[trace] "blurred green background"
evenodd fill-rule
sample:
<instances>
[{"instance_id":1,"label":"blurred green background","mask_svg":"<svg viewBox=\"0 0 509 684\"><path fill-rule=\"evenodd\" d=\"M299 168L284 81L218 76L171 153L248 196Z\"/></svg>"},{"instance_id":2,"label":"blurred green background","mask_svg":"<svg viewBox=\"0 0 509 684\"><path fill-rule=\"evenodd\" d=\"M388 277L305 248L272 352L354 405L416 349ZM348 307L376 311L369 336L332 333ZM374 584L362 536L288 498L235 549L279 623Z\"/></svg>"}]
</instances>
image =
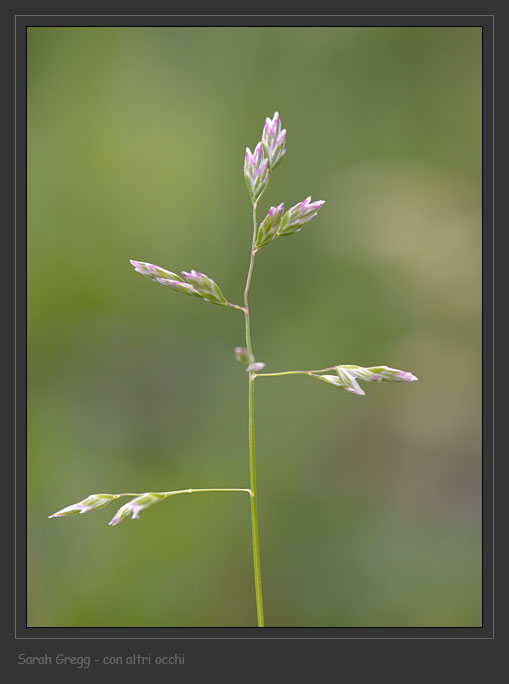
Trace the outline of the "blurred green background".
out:
<instances>
[{"instance_id":1,"label":"blurred green background","mask_svg":"<svg viewBox=\"0 0 509 684\"><path fill-rule=\"evenodd\" d=\"M418 384L365 384L366 396L360 398L303 376L261 380L256 385L257 455L262 568L266 618L268 626L477 626L481 624L481 28L43 28L28 28L28 392L28 626L250 626L256 624L248 498L243 494L209 494L175 497L114 528L107 525L117 506L83 516L48 520L47 515L94 492L248 486L247 376L231 350L244 342L243 314L176 294L135 274L128 260L148 261L175 270L196 268L215 278L229 299L241 304L251 241L251 211L242 171L245 148L259 141L265 119L278 109L287 132L287 153L260 205L260 219L271 204L293 205L307 196L328 201L317 218L292 239L274 241L258 255L251 294L254 349L269 371L323 367L339 363L384 364L415 372Z\"/></svg>"}]
</instances>

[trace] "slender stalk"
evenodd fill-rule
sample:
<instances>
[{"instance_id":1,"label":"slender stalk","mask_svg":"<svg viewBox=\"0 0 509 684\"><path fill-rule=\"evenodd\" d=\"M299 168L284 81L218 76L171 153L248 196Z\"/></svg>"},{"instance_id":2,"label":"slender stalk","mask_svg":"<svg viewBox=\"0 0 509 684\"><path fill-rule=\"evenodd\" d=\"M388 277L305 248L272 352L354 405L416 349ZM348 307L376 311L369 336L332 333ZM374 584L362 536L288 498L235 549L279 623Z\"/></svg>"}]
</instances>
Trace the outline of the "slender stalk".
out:
<instances>
[{"instance_id":1,"label":"slender stalk","mask_svg":"<svg viewBox=\"0 0 509 684\"><path fill-rule=\"evenodd\" d=\"M226 305L238 310L243 311L245 314L245 308L238 305L228 302L227 301Z\"/></svg>"},{"instance_id":2,"label":"slender stalk","mask_svg":"<svg viewBox=\"0 0 509 684\"><path fill-rule=\"evenodd\" d=\"M256 487L255 445L254 436L254 377L250 377L249 382L249 433L250 455L250 492L251 514L253 558L258 627L264 627L264 617L262 591L259 542L258 521Z\"/></svg>"},{"instance_id":3,"label":"slender stalk","mask_svg":"<svg viewBox=\"0 0 509 684\"><path fill-rule=\"evenodd\" d=\"M249 372L249 449L251 518L252 538L253 560L258 627L264 627L264 620L261 575L259 541L256 484L256 477L254 421L254 385L255 373ZM249 356L253 357L250 327L250 316L248 298L256 251L255 246L257 224L256 215L257 202L253 202L253 233L250 262L244 294L244 305L246 346Z\"/></svg>"},{"instance_id":4,"label":"slender stalk","mask_svg":"<svg viewBox=\"0 0 509 684\"><path fill-rule=\"evenodd\" d=\"M251 490L243 488L206 488L202 489L193 489L177 490L166 492L160 492L158 493L168 497L173 495L189 493L217 492L246 492L251 494Z\"/></svg>"},{"instance_id":5,"label":"slender stalk","mask_svg":"<svg viewBox=\"0 0 509 684\"><path fill-rule=\"evenodd\" d=\"M314 370L303 370L289 371L270 373L259 373L255 374L255 377L271 377L288 375L299 374L304 374L311 375L335 369L335 367L329 367L324 369Z\"/></svg>"},{"instance_id":6,"label":"slender stalk","mask_svg":"<svg viewBox=\"0 0 509 684\"><path fill-rule=\"evenodd\" d=\"M253 232L250 261L246 282L244 293L244 304L245 326L246 345L249 355L252 356L252 347L250 331L250 316L248 298L251 281L254 265L254 261L256 253L255 245L257 224L256 223L256 215L257 201L253 205Z\"/></svg>"},{"instance_id":7,"label":"slender stalk","mask_svg":"<svg viewBox=\"0 0 509 684\"><path fill-rule=\"evenodd\" d=\"M188 488L183 490L174 490L162 492L155 492L155 493L166 497L179 494L191 493L212 492L244 492L251 493L251 490L246 488L208 488L192 489ZM145 493L134 493L126 493L114 494L115 498L118 498L128 496L134 496L136 497L141 496Z\"/></svg>"}]
</instances>

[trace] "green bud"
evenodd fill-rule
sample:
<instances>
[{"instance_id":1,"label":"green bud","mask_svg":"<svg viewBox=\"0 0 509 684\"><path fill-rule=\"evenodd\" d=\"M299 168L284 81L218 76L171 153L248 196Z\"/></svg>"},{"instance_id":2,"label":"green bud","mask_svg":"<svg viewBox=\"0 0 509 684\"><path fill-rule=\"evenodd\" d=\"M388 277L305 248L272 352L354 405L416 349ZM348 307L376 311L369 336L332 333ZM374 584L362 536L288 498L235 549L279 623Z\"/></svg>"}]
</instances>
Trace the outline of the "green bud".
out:
<instances>
[{"instance_id":1,"label":"green bud","mask_svg":"<svg viewBox=\"0 0 509 684\"><path fill-rule=\"evenodd\" d=\"M248 364L255 360L249 354L247 348L243 347L234 347L234 351L236 359L242 363Z\"/></svg>"}]
</instances>

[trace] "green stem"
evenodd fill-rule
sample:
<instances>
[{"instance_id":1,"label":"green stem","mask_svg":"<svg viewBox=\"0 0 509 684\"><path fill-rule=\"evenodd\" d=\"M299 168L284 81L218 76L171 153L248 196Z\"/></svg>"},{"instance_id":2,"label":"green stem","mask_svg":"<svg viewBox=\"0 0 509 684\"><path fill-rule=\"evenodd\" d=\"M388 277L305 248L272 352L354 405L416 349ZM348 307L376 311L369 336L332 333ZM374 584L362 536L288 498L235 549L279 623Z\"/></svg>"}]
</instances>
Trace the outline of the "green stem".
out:
<instances>
[{"instance_id":1,"label":"green stem","mask_svg":"<svg viewBox=\"0 0 509 684\"><path fill-rule=\"evenodd\" d=\"M262 591L259 542L256 483L255 449L254 426L254 377L249 377L249 434L250 456L250 485L251 493L250 495L253 559L257 615L257 619L258 627L264 627L264 617Z\"/></svg>"},{"instance_id":2,"label":"green stem","mask_svg":"<svg viewBox=\"0 0 509 684\"><path fill-rule=\"evenodd\" d=\"M249 447L251 522L254 576L257 613L257 627L264 627L264 619L261 576L259 540L256 483L255 443L254 404L254 383L255 373L249 372ZM256 220L256 212L257 202L253 202L253 233L250 262L244 294L244 305L246 345L250 358L253 358L250 325L250 316L248 298L256 251L255 245L257 225Z\"/></svg>"},{"instance_id":3,"label":"green stem","mask_svg":"<svg viewBox=\"0 0 509 684\"><path fill-rule=\"evenodd\" d=\"M250 329L250 316L248 298L251 281L254 265L254 261L256 253L255 245L256 235L256 209L257 203L253 203L253 236L252 240L250 261L244 293L244 304L245 326L246 345L250 358L252 355L252 347Z\"/></svg>"},{"instance_id":4,"label":"green stem","mask_svg":"<svg viewBox=\"0 0 509 684\"><path fill-rule=\"evenodd\" d=\"M190 488L182 490L176 490L161 492L154 492L152 493L167 497L180 494L209 492L246 492L250 494L252 490L245 488L205 488L193 489ZM136 493L130 492L132 493L123 493L112 495L116 498L130 496L139 497L148 492Z\"/></svg>"},{"instance_id":5,"label":"green stem","mask_svg":"<svg viewBox=\"0 0 509 684\"><path fill-rule=\"evenodd\" d=\"M251 493L251 489L239 488L204 488L202 489L193 489L177 490L166 492L159 492L159 494L166 496L170 496L178 494L192 493L213 492L244 492Z\"/></svg>"}]
</instances>

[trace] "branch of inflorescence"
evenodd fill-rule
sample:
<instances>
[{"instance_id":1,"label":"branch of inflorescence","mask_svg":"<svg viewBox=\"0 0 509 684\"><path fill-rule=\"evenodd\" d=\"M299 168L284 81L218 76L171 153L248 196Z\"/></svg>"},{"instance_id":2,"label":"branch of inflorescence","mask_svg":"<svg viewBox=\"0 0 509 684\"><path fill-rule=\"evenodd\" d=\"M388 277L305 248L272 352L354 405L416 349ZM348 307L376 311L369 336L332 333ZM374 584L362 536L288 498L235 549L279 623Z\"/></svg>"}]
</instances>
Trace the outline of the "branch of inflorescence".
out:
<instances>
[{"instance_id":1,"label":"branch of inflorescence","mask_svg":"<svg viewBox=\"0 0 509 684\"><path fill-rule=\"evenodd\" d=\"M188 488L188 489L159 492L153 492L160 496L167 497L180 494L200 493L215 492L248 492L251 496L251 490L247 488L197 488L199 489ZM142 493L122 493L114 495L117 498L128 496L142 496Z\"/></svg>"},{"instance_id":2,"label":"branch of inflorescence","mask_svg":"<svg viewBox=\"0 0 509 684\"><path fill-rule=\"evenodd\" d=\"M319 374L328 371L332 371L337 367L333 366L317 370L302 370L286 371L271 373L257 373L253 374L253 378L266 377L271 377L300 374L313 375Z\"/></svg>"}]
</instances>

